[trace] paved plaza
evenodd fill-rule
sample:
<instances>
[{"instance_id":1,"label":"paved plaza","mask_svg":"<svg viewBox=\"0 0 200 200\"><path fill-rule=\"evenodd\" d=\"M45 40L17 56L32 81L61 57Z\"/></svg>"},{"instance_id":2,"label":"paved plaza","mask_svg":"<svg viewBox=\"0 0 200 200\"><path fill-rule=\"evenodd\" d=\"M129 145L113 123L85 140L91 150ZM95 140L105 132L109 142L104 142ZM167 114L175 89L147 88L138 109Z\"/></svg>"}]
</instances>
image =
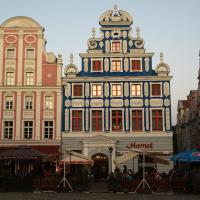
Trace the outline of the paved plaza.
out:
<instances>
[{"instance_id":1,"label":"paved plaza","mask_svg":"<svg viewBox=\"0 0 200 200\"><path fill-rule=\"evenodd\" d=\"M0 200L51 200L56 200L54 199L63 200L113 200L161 200L191 200L199 200L200 198L200 194L195 195L187 194L134 194L114 193L59 193L43 192L41 193L1 193L0 196Z\"/></svg>"}]
</instances>

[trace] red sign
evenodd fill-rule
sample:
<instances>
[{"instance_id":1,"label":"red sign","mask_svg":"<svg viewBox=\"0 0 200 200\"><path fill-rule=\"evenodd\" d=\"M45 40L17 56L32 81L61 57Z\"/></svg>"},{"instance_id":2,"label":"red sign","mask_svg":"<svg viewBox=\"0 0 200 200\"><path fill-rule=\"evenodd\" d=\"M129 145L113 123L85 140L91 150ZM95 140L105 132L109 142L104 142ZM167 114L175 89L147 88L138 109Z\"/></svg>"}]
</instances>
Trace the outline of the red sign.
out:
<instances>
[{"instance_id":1,"label":"red sign","mask_svg":"<svg viewBox=\"0 0 200 200\"><path fill-rule=\"evenodd\" d=\"M192 155L194 157L200 157L200 152L193 152Z\"/></svg>"},{"instance_id":2,"label":"red sign","mask_svg":"<svg viewBox=\"0 0 200 200\"><path fill-rule=\"evenodd\" d=\"M148 143L141 143L131 142L128 146L127 144L127 148L136 148L141 149L139 148L144 149L152 149L153 147L153 143L152 142Z\"/></svg>"}]
</instances>

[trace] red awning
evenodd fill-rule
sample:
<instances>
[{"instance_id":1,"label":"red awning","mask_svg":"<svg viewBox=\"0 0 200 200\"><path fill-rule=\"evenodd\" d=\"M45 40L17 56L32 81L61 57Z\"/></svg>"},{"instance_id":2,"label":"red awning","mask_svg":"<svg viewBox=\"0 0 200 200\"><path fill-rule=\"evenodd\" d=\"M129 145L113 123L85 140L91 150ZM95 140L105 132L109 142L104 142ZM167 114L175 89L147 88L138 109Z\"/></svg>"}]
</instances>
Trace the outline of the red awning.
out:
<instances>
[{"instance_id":1,"label":"red awning","mask_svg":"<svg viewBox=\"0 0 200 200\"><path fill-rule=\"evenodd\" d=\"M59 146L56 146L53 145L49 146L33 146L31 147L46 154L58 154L59 152Z\"/></svg>"}]
</instances>

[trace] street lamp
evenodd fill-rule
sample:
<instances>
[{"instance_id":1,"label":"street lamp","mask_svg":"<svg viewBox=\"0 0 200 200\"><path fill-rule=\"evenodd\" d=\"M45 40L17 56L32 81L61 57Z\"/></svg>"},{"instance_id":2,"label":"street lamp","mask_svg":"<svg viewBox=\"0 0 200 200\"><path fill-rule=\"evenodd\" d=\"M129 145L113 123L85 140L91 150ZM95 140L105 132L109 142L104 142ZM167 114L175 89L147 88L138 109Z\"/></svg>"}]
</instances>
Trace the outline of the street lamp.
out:
<instances>
[{"instance_id":1,"label":"street lamp","mask_svg":"<svg viewBox=\"0 0 200 200\"><path fill-rule=\"evenodd\" d=\"M113 147L109 147L110 159L110 175L112 171L112 159Z\"/></svg>"}]
</instances>

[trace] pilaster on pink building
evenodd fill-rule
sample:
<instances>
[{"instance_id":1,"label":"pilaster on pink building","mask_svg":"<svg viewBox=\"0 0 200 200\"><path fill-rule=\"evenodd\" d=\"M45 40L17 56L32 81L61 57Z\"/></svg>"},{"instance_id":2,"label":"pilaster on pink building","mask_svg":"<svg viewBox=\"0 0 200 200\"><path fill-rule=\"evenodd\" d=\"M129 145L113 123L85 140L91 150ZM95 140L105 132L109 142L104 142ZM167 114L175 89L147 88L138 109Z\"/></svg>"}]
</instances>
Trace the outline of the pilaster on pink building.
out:
<instances>
[{"instance_id":1,"label":"pilaster on pink building","mask_svg":"<svg viewBox=\"0 0 200 200\"><path fill-rule=\"evenodd\" d=\"M46 43L44 36L44 28L37 22L29 17L19 16L8 19L0 25L0 149L21 145L30 145L46 153L55 153L59 150L61 134L61 75L62 59L61 55L56 56L51 52L47 52L45 47Z\"/></svg>"}]
</instances>

